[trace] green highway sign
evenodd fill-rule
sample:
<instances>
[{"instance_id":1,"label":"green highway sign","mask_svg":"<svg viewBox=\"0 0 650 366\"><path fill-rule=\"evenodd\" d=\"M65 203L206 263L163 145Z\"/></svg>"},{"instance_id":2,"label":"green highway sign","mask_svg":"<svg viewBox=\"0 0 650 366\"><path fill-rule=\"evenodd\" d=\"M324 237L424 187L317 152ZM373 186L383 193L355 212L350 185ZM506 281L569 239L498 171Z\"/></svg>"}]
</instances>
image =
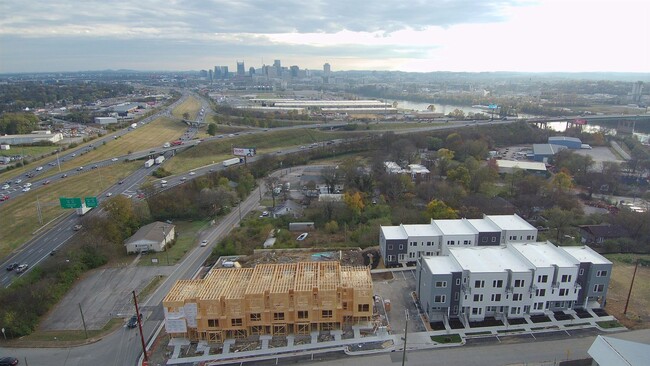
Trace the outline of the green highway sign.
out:
<instances>
[{"instance_id":1,"label":"green highway sign","mask_svg":"<svg viewBox=\"0 0 650 366\"><path fill-rule=\"evenodd\" d=\"M84 199L86 207L96 207L98 206L98 202L97 197L85 197Z\"/></svg>"},{"instance_id":2,"label":"green highway sign","mask_svg":"<svg viewBox=\"0 0 650 366\"><path fill-rule=\"evenodd\" d=\"M82 206L82 202L80 198L72 198L60 197L60 203L61 207L65 209L76 208L81 208Z\"/></svg>"}]
</instances>

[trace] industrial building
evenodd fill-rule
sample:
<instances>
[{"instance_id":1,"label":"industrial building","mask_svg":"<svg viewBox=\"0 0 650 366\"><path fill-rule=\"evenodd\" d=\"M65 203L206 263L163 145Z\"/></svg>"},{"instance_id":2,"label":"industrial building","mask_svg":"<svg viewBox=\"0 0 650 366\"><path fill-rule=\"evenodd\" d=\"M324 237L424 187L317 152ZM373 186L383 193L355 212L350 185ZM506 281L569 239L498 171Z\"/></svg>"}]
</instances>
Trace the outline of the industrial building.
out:
<instances>
[{"instance_id":1,"label":"industrial building","mask_svg":"<svg viewBox=\"0 0 650 366\"><path fill-rule=\"evenodd\" d=\"M380 250L385 266L391 266L404 265L408 263L414 263L423 256L443 256L449 254L449 248L456 247L485 246L497 246L512 243L537 241L537 229L520 217L515 215L486 215L481 219L432 219L429 224L413 224L394 226L380 226Z\"/></svg>"},{"instance_id":2,"label":"industrial building","mask_svg":"<svg viewBox=\"0 0 650 366\"><path fill-rule=\"evenodd\" d=\"M588 247L558 247L548 242L517 243L496 247L449 248L449 256L419 258L417 265L417 289L418 301L430 320L447 322L450 318L457 318L466 325L474 321L482 321L487 317L494 317L507 323L507 319L524 317L529 315L544 314L548 311L559 311L578 308L600 308L605 306L608 286L611 274L612 263Z\"/></svg>"},{"instance_id":3,"label":"industrial building","mask_svg":"<svg viewBox=\"0 0 650 366\"><path fill-rule=\"evenodd\" d=\"M42 132L40 131L36 133L15 135L0 135L0 144L15 145L28 145L46 142L47 143L57 143L63 139L63 135L60 133Z\"/></svg>"},{"instance_id":4,"label":"industrial building","mask_svg":"<svg viewBox=\"0 0 650 366\"><path fill-rule=\"evenodd\" d=\"M118 122L116 117L95 117L94 120L95 123L102 125L113 124Z\"/></svg>"},{"instance_id":5,"label":"industrial building","mask_svg":"<svg viewBox=\"0 0 650 366\"><path fill-rule=\"evenodd\" d=\"M313 331L323 331L340 329L346 326L370 320L373 313L373 287L370 272L367 267L355 267L341 266L338 261L323 262L308 262L277 264L260 264L253 268L212 269L203 279L177 281L163 301L166 331L170 336L187 338L194 341L201 340L213 343L220 343L226 339L243 338L253 335L267 335L282 336L290 334L309 334Z\"/></svg>"},{"instance_id":6,"label":"industrial building","mask_svg":"<svg viewBox=\"0 0 650 366\"><path fill-rule=\"evenodd\" d=\"M512 174L518 170L525 171L525 172L542 176L548 176L548 171L545 163L540 162L518 161L496 159L496 163L498 168L498 172L501 174Z\"/></svg>"},{"instance_id":7,"label":"industrial building","mask_svg":"<svg viewBox=\"0 0 650 366\"><path fill-rule=\"evenodd\" d=\"M550 144L533 144L533 149L532 160L540 162L546 162L550 158L557 153L562 150L567 149L567 147L562 145Z\"/></svg>"},{"instance_id":8,"label":"industrial building","mask_svg":"<svg viewBox=\"0 0 650 366\"><path fill-rule=\"evenodd\" d=\"M549 137L548 139L548 143L552 145L557 145L564 146L570 149L581 149L582 147L582 143L580 139L578 138L562 136L557 136L553 137Z\"/></svg>"}]
</instances>

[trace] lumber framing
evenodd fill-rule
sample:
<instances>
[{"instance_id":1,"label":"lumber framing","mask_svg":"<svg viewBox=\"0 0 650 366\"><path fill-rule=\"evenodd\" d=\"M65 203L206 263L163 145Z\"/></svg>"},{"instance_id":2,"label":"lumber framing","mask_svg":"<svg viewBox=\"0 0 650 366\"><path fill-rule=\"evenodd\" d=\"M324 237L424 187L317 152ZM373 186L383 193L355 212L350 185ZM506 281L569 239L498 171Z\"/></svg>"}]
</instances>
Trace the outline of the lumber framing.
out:
<instances>
[{"instance_id":1,"label":"lumber framing","mask_svg":"<svg viewBox=\"0 0 650 366\"><path fill-rule=\"evenodd\" d=\"M163 301L167 330L171 336L184 337L193 340L204 340L210 343L221 343L227 338L245 338L251 335L267 335L308 334L315 330L323 331L339 329L344 325L371 320L373 313L373 286L369 269L365 267L342 266L335 261L274 264L262 264L252 268L212 269L204 279L177 281Z\"/></svg>"}]
</instances>

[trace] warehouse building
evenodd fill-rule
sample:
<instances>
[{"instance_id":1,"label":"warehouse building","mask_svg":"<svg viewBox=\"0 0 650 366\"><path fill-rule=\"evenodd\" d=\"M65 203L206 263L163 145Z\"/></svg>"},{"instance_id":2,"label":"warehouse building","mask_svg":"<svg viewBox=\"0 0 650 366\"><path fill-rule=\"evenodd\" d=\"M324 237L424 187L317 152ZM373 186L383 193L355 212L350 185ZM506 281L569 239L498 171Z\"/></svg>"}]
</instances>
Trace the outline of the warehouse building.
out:
<instances>
[{"instance_id":1,"label":"warehouse building","mask_svg":"<svg viewBox=\"0 0 650 366\"><path fill-rule=\"evenodd\" d=\"M309 334L313 331L337 330L345 326L370 320L373 313L373 287L369 269L365 267L355 267L341 266L339 262L305 262L286 264L260 264L254 268L212 269L204 279L177 281L163 301L166 331L170 336L187 338L193 341L201 340L219 344L226 339L246 338L251 335L265 335L282 336L290 334Z\"/></svg>"},{"instance_id":2,"label":"warehouse building","mask_svg":"<svg viewBox=\"0 0 650 366\"><path fill-rule=\"evenodd\" d=\"M557 153L562 150L567 149L567 147L565 146L553 144L533 144L533 152L532 157L534 161L547 163L548 159Z\"/></svg>"},{"instance_id":3,"label":"warehouse building","mask_svg":"<svg viewBox=\"0 0 650 366\"><path fill-rule=\"evenodd\" d=\"M116 117L95 117L94 120L95 123L102 125L113 124L118 122Z\"/></svg>"},{"instance_id":4,"label":"warehouse building","mask_svg":"<svg viewBox=\"0 0 650 366\"><path fill-rule=\"evenodd\" d=\"M564 146L570 149L581 149L582 145L582 141L578 138L562 136L556 136L554 137L549 137L548 140L548 144Z\"/></svg>"},{"instance_id":5,"label":"warehouse building","mask_svg":"<svg viewBox=\"0 0 650 366\"><path fill-rule=\"evenodd\" d=\"M486 316L504 320L555 311L579 308L600 308L605 306L607 290L611 274L612 263L588 247L558 247L548 242L517 243L496 247L449 248L449 256L419 258L417 265L417 289L418 301L430 320L447 322L450 318L457 318L466 325L474 321L483 321Z\"/></svg>"},{"instance_id":6,"label":"warehouse building","mask_svg":"<svg viewBox=\"0 0 650 366\"><path fill-rule=\"evenodd\" d=\"M63 139L63 135L60 133L52 133L48 131L40 131L29 134L11 135L4 135L0 136L0 144L15 145L28 145L40 143L57 143Z\"/></svg>"},{"instance_id":7,"label":"warehouse building","mask_svg":"<svg viewBox=\"0 0 650 366\"><path fill-rule=\"evenodd\" d=\"M497 159L496 162L498 169L499 174L512 174L516 171L524 171L528 173L543 176L545 177L549 175L545 163L539 162L505 160Z\"/></svg>"}]
</instances>

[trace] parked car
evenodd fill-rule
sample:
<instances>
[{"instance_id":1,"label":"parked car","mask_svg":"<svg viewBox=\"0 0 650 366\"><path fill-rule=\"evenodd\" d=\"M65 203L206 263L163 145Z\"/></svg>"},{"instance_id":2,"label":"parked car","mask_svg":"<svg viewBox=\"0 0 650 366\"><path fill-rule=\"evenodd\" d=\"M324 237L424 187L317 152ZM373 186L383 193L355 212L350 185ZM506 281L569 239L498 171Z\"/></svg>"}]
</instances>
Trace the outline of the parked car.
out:
<instances>
[{"instance_id":1,"label":"parked car","mask_svg":"<svg viewBox=\"0 0 650 366\"><path fill-rule=\"evenodd\" d=\"M16 268L16 272L19 273L25 272L29 267L29 265L27 264L21 264Z\"/></svg>"},{"instance_id":2,"label":"parked car","mask_svg":"<svg viewBox=\"0 0 650 366\"><path fill-rule=\"evenodd\" d=\"M18 263L13 263L9 264L6 268L7 271L11 271L17 269L19 265Z\"/></svg>"},{"instance_id":3,"label":"parked car","mask_svg":"<svg viewBox=\"0 0 650 366\"><path fill-rule=\"evenodd\" d=\"M19 364L19 360L17 358L13 357L4 357L0 358L0 366L14 366Z\"/></svg>"},{"instance_id":4,"label":"parked car","mask_svg":"<svg viewBox=\"0 0 650 366\"><path fill-rule=\"evenodd\" d=\"M301 241L305 240L308 235L308 233L304 233L300 234L297 238L298 241Z\"/></svg>"}]
</instances>

